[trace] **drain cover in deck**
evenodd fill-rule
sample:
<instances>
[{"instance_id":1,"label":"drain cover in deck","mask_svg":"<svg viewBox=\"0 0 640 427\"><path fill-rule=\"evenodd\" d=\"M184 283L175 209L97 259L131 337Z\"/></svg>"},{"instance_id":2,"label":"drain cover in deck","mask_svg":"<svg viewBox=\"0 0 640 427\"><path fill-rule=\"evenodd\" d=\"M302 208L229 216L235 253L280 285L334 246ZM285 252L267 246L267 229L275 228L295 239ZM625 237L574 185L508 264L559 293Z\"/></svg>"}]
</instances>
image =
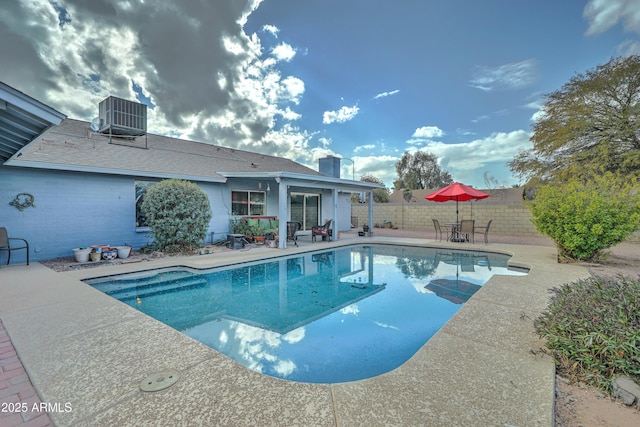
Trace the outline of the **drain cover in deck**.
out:
<instances>
[{"instance_id":1,"label":"drain cover in deck","mask_svg":"<svg viewBox=\"0 0 640 427\"><path fill-rule=\"evenodd\" d=\"M176 383L180 377L180 373L174 370L165 370L149 375L140 383L140 387L142 391L151 392L159 391L167 388Z\"/></svg>"}]
</instances>

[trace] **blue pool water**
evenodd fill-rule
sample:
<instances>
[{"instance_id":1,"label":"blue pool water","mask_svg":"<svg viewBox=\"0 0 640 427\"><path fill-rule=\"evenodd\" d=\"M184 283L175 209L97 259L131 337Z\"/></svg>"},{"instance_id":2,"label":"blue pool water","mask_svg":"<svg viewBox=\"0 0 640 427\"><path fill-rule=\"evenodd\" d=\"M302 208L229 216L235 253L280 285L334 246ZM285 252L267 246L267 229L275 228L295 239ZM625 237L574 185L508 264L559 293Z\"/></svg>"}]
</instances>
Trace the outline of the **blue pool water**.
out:
<instances>
[{"instance_id":1,"label":"blue pool water","mask_svg":"<svg viewBox=\"0 0 640 427\"><path fill-rule=\"evenodd\" d=\"M306 253L277 259L200 271L178 268L87 280L92 286L213 348L251 369L269 375L295 381L318 383L336 383L372 377L389 371L403 364L439 330L463 304L494 274L522 275L526 272L510 270L507 266L508 256L490 253L387 245L356 245L328 251Z\"/></svg>"}]
</instances>

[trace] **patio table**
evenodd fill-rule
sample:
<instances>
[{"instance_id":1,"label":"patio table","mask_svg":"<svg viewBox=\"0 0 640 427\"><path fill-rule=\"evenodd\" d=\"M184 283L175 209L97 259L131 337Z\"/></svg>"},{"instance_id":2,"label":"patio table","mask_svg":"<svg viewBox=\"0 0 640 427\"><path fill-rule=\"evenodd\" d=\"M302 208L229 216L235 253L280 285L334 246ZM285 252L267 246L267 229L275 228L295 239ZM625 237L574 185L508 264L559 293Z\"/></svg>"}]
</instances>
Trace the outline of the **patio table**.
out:
<instances>
[{"instance_id":1,"label":"patio table","mask_svg":"<svg viewBox=\"0 0 640 427\"><path fill-rule=\"evenodd\" d=\"M445 226L449 227L451 230L451 235L450 233L451 238L448 240L455 242L464 242L465 240L466 239L460 237L459 233L460 227L460 223L458 222L454 222L456 223L445 223Z\"/></svg>"}]
</instances>

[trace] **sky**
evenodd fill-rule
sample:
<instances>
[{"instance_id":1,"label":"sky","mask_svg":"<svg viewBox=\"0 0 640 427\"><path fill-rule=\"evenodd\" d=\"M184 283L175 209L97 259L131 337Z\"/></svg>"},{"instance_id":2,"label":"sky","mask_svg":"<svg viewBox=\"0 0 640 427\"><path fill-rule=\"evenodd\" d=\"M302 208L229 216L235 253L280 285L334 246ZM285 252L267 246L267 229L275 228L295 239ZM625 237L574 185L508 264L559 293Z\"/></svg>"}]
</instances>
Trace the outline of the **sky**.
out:
<instances>
[{"instance_id":1,"label":"sky","mask_svg":"<svg viewBox=\"0 0 640 427\"><path fill-rule=\"evenodd\" d=\"M0 80L75 119L90 121L98 115L98 103L110 95L148 104L148 132L285 157L318 170L318 159L331 155L342 158L341 178L358 180L364 173L380 178L390 189L397 178L395 165L404 153L424 150L437 156L440 166L456 180L482 189L521 184L506 165L519 151L530 148L531 127L548 94L559 89L573 77L619 56L640 54L640 0L446 0L28 0L0 0Z\"/></svg>"}]
</instances>

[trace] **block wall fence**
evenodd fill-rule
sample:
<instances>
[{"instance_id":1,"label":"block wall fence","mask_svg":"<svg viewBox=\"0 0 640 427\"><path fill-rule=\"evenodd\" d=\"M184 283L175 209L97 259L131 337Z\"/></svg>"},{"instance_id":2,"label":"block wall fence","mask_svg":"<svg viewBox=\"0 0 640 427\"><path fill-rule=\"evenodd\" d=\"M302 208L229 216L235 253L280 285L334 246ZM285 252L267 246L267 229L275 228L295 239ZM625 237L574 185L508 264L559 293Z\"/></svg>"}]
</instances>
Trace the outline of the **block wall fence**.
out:
<instances>
[{"instance_id":1,"label":"block wall fence","mask_svg":"<svg viewBox=\"0 0 640 427\"><path fill-rule=\"evenodd\" d=\"M507 202L500 204L482 204L480 200L475 202L459 202L459 219L474 219L477 226L484 226L492 219L491 233L527 236L528 235L540 235L531 221L532 215L523 202ZM373 223L382 226L386 220L390 220L394 226L406 230L432 231L434 228L432 218L438 219L440 223L455 222L456 218L456 206L455 202L433 203L429 204L421 203L376 203L373 210L374 216ZM357 219L359 229L367 222L368 204L353 204L352 209L352 216Z\"/></svg>"},{"instance_id":2,"label":"block wall fence","mask_svg":"<svg viewBox=\"0 0 640 427\"><path fill-rule=\"evenodd\" d=\"M492 219L490 233L523 236L541 236L532 222L532 215L523 202L503 201L501 203L482 201L464 202L459 202L459 219L474 219L477 226L484 226ZM438 219L440 223L455 222L456 218L456 209L455 202L446 202L440 203L434 202L429 204L421 203L376 203L373 210L374 216L373 223L382 227L387 220L391 221L394 227L405 230L428 231L434 231L433 218ZM357 222L358 229L367 223L368 204L352 204L352 220ZM626 242L640 243L640 230L633 233Z\"/></svg>"}]
</instances>

